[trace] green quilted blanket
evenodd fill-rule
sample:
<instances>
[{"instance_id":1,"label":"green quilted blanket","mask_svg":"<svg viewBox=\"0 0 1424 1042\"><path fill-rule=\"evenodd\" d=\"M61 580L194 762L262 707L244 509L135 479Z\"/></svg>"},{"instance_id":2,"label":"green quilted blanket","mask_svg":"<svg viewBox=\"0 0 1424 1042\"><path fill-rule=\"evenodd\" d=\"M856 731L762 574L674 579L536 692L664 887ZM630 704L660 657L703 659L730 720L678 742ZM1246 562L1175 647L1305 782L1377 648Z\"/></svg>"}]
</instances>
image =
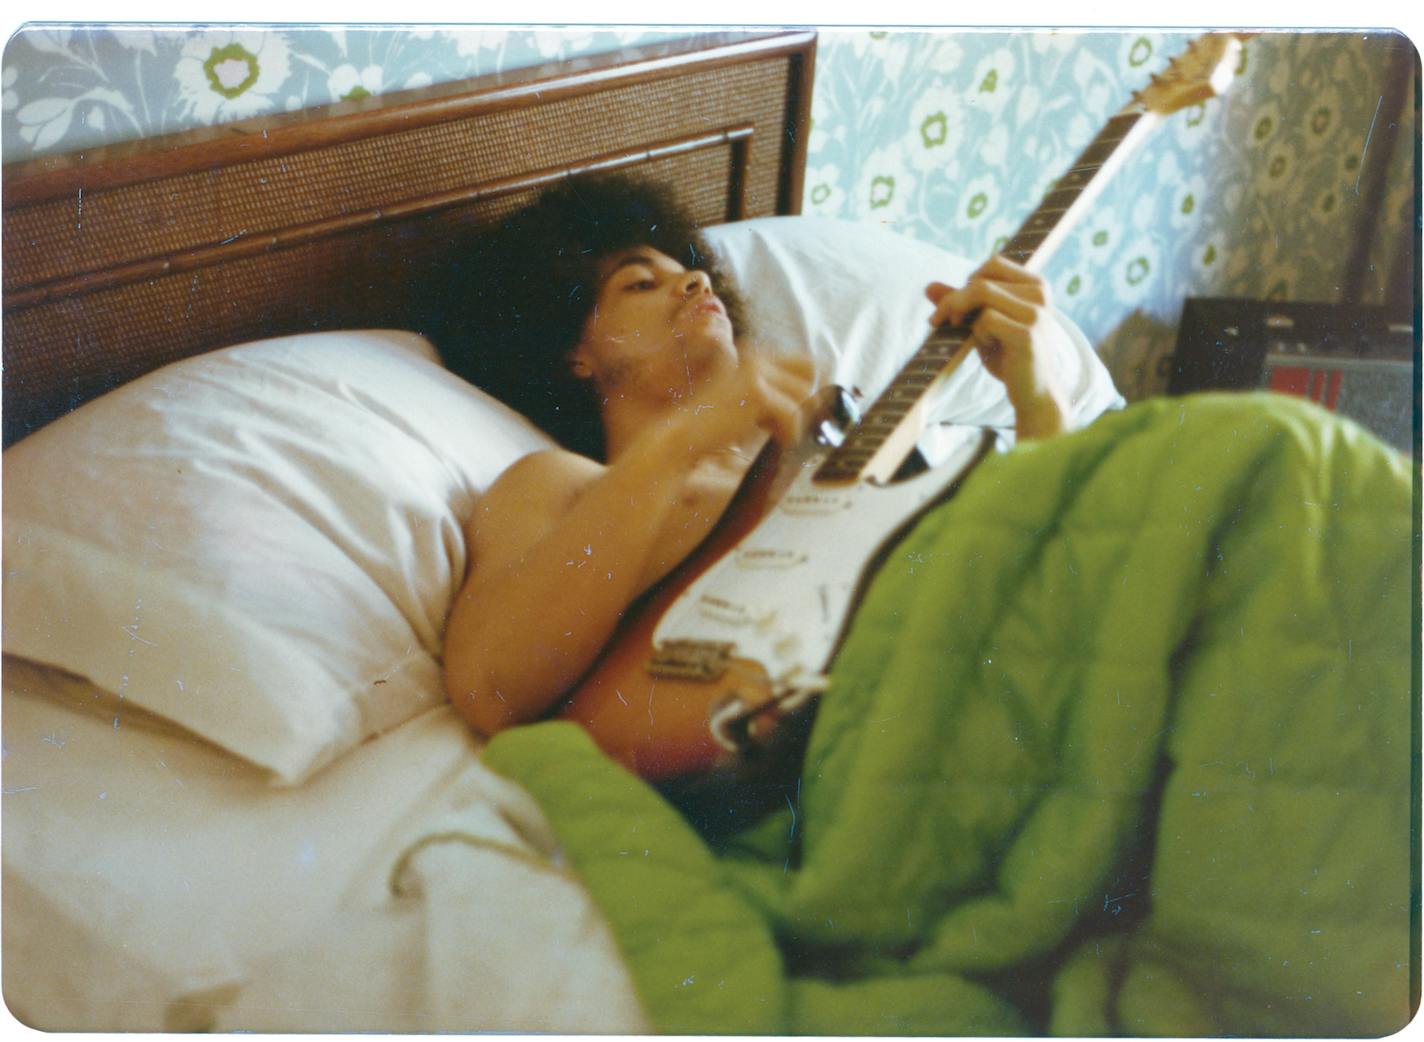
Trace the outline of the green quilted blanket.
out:
<instances>
[{"instance_id":1,"label":"green quilted blanket","mask_svg":"<svg viewBox=\"0 0 1424 1042\"><path fill-rule=\"evenodd\" d=\"M1087 430L988 459L954 499L924 516L875 579L835 667L808 746L798 802L713 850L653 791L605 759L573 724L541 724L501 734L485 751L487 762L534 793L611 926L653 1024L664 1033L1378 1035L1403 1027L1411 1012L1414 573L1410 467L1360 428L1293 399L1258 394L1154 401L1103 418Z\"/></svg>"}]
</instances>

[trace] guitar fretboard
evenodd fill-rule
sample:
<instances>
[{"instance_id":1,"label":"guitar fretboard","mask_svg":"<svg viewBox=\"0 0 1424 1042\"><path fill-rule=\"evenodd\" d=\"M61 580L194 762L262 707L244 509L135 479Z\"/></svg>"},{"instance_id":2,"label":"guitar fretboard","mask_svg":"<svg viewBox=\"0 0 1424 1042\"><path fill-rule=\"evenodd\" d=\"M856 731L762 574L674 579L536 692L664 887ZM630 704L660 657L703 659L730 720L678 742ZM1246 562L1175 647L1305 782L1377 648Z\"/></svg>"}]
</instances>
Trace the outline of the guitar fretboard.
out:
<instances>
[{"instance_id":1,"label":"guitar fretboard","mask_svg":"<svg viewBox=\"0 0 1424 1042\"><path fill-rule=\"evenodd\" d=\"M812 479L819 482L840 483L857 480L949 365L963 351L972 331L968 324L957 326L943 326L934 330L835 450L828 455ZM1081 209L1089 188L1144 116L1144 110L1133 106L1112 117L1000 251L1007 258L1027 267L1030 261L1042 262L1051 252L1050 236L1065 230Z\"/></svg>"}]
</instances>

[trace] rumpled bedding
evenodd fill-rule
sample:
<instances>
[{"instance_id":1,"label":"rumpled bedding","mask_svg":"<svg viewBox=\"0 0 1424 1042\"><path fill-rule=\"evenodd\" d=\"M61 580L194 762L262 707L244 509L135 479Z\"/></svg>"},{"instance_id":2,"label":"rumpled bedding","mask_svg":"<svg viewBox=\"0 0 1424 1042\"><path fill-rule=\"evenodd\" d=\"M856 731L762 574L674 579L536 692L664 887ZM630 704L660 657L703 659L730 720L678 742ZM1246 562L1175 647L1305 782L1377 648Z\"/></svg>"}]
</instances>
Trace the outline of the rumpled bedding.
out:
<instances>
[{"instance_id":1,"label":"rumpled bedding","mask_svg":"<svg viewBox=\"0 0 1424 1042\"><path fill-rule=\"evenodd\" d=\"M404 850L389 878L392 900L345 911L253 970L238 992L217 1008L211 1030L253 1032L375 1032L645 1033L648 1029L623 967L612 951L605 927L572 878L525 841L499 842L468 815L452 815L452 820Z\"/></svg>"},{"instance_id":2,"label":"rumpled bedding","mask_svg":"<svg viewBox=\"0 0 1424 1042\"><path fill-rule=\"evenodd\" d=\"M557 841L530 796L483 765L472 731L447 703L350 752L301 787L275 786L266 772L75 677L7 655L3 662L3 982L6 1007L24 1024L44 1031L123 1032L642 1032L648 1022L603 916L556 855Z\"/></svg>"},{"instance_id":3,"label":"rumpled bedding","mask_svg":"<svg viewBox=\"0 0 1424 1042\"><path fill-rule=\"evenodd\" d=\"M484 751L487 764L524 786L542 806L568 860L606 915L654 1029L669 1033L770 1034L1383 1035L1410 1019L1413 509L1407 463L1352 423L1279 395L1154 400L1105 417L1086 430L986 460L953 499L924 516L876 577L839 656L807 750L798 800L713 848L652 790L605 758L573 724L551 722L504 733Z\"/></svg>"}]
</instances>

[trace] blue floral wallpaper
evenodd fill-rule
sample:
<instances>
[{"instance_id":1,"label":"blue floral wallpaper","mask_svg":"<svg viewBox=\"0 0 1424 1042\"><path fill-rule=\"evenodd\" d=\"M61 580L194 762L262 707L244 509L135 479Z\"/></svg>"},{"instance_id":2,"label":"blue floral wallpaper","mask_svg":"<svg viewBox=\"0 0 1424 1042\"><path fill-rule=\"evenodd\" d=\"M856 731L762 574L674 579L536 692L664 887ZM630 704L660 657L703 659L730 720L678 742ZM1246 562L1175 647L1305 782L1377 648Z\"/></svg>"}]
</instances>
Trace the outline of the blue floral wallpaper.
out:
<instances>
[{"instance_id":1,"label":"blue floral wallpaper","mask_svg":"<svg viewBox=\"0 0 1424 1042\"><path fill-rule=\"evenodd\" d=\"M1085 328L1129 399L1161 392L1183 298L1189 295L1332 301L1343 299L1347 260L1361 229L1375 229L1374 271L1360 296L1380 301L1399 238L1414 235L1414 107L1406 102L1395 150L1378 115L1386 106L1389 36L1298 32L1263 34L1248 41L1227 96L1172 115L1133 157L1046 268L1060 304ZM805 209L809 212L881 221L975 258L986 255L1013 231L1107 118L1187 45L1190 35L1128 32L865 33L823 35L818 61ZM1391 177L1382 208L1373 211L1362 191L1367 165L1388 163Z\"/></svg>"},{"instance_id":2,"label":"blue floral wallpaper","mask_svg":"<svg viewBox=\"0 0 1424 1042\"><path fill-rule=\"evenodd\" d=\"M686 34L637 30L506 31L489 29L337 28L160 29L129 27L94 28L31 26L17 33L3 52L3 149L6 162L46 152L73 152L102 143L156 135L273 112L287 111L599 52Z\"/></svg>"},{"instance_id":3,"label":"blue floral wallpaper","mask_svg":"<svg viewBox=\"0 0 1424 1042\"><path fill-rule=\"evenodd\" d=\"M1414 235L1415 128L1412 103L1392 125L1390 37L1380 33L1266 32L1249 40L1228 97L1177 113L1139 150L1046 268L1058 300L1094 341L1129 399L1160 392L1182 302L1188 294L1340 301L1349 257L1359 235L1373 235L1372 267L1361 297L1381 300L1400 241ZM1187 44L1184 34L1117 31L875 31L827 29L819 40L804 210L809 213L879 222L978 259L1008 236L1104 121ZM271 28L231 29L29 26L13 36L4 52L1 141L6 162L470 76L555 59L572 59L683 33L639 29ZM1383 205L1370 208L1367 191L1373 169L1389 165Z\"/></svg>"}]
</instances>

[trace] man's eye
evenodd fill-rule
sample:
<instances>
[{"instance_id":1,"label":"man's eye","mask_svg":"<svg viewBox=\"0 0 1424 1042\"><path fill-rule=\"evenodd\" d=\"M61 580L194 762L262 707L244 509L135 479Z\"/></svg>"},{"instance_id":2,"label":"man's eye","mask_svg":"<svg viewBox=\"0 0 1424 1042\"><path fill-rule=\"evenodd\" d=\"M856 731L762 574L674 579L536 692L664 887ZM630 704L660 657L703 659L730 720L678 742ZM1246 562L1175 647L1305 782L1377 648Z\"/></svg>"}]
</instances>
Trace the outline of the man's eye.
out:
<instances>
[{"instance_id":1,"label":"man's eye","mask_svg":"<svg viewBox=\"0 0 1424 1042\"><path fill-rule=\"evenodd\" d=\"M650 279L640 279L628 284L625 288L629 290L646 290L654 288L655 284L654 280Z\"/></svg>"}]
</instances>

